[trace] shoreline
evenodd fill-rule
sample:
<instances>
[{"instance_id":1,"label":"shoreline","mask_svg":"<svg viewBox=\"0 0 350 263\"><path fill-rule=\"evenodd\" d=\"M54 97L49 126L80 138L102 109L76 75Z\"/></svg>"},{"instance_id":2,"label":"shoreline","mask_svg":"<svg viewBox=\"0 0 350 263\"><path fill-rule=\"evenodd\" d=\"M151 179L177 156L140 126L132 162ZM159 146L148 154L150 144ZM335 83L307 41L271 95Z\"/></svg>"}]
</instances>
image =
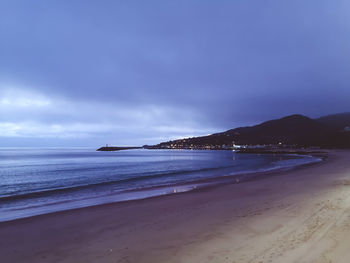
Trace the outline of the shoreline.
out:
<instances>
[{"instance_id":1,"label":"shoreline","mask_svg":"<svg viewBox=\"0 0 350 263\"><path fill-rule=\"evenodd\" d=\"M325 161L328 156L327 152L318 152L314 153L304 154L292 153L286 153L280 154L286 156L298 156L315 158L313 161L297 164L290 166L274 167L268 168L258 171L252 171L238 172L212 177L204 178L186 182L182 182L169 185L161 185L152 187L148 187L137 190L130 190L117 193L112 193L94 197L88 197L81 199L60 202L42 206L35 206L25 214L25 210L15 210L7 212L9 215L0 217L0 222L8 222L42 215L85 208L98 206L108 204L113 204L159 197L193 191L203 190L202 189L215 187L226 184L238 184L245 183L257 180L262 180L271 176L273 176L282 172L297 169L306 166L319 164ZM40 196L36 193L33 193L32 196ZM17 199L21 199L21 197L16 197ZM273 153L265 153L270 155ZM59 191L66 191L63 189Z\"/></svg>"},{"instance_id":2,"label":"shoreline","mask_svg":"<svg viewBox=\"0 0 350 263\"><path fill-rule=\"evenodd\" d=\"M350 151L330 151L327 161L278 173L263 180L257 180L241 184L228 184L196 190L176 195L170 195L120 203L108 204L60 212L0 223L0 235L5 238L0 239L0 253L5 262L199 262L330 262L345 262L349 254L346 248L349 239L350 227L347 222L350 212L347 205L350 201Z\"/></svg>"}]
</instances>

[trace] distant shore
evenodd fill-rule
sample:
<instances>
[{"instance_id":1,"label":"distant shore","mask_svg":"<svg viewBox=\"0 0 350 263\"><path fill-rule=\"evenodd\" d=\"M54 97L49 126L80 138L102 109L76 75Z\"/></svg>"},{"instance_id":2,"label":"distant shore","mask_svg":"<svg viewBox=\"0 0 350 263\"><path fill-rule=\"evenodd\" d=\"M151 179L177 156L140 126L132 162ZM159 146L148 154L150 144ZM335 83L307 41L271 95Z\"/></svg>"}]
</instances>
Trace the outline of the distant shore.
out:
<instances>
[{"instance_id":1,"label":"distant shore","mask_svg":"<svg viewBox=\"0 0 350 263\"><path fill-rule=\"evenodd\" d=\"M97 151L115 151L128 150L137 149L160 150L175 150L173 149L180 150L225 150L234 151L239 153L262 154L297 154L304 155L306 154L310 155L317 154L323 154L325 151L321 149L316 150L312 148L311 149L307 148L306 149L302 148L285 148L281 147L272 149L268 147L266 148L254 148L253 146L248 148L240 148L236 149L230 148L221 148L218 146L213 146L208 148L204 147L192 148L185 147L173 148L162 148L155 146L149 146L145 145L145 146L122 147L114 146L106 146L98 148Z\"/></svg>"},{"instance_id":2,"label":"distant shore","mask_svg":"<svg viewBox=\"0 0 350 263\"><path fill-rule=\"evenodd\" d=\"M349 255L347 245L350 241L350 228L348 224L350 195L350 151L330 151L327 161L314 165L307 166L288 171L280 171L265 179L243 183L222 185L179 194L114 204L110 204L61 212L8 222L0 223L0 253L4 262L346 262Z\"/></svg>"}]
</instances>

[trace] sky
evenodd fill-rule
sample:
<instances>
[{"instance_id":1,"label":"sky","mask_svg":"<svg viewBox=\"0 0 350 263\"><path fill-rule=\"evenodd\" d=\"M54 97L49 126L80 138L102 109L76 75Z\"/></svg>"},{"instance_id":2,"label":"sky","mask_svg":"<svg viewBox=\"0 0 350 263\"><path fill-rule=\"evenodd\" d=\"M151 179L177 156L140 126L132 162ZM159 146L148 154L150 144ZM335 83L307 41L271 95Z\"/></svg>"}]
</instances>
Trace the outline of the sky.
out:
<instances>
[{"instance_id":1,"label":"sky","mask_svg":"<svg viewBox=\"0 0 350 263\"><path fill-rule=\"evenodd\" d=\"M68 146L96 147L107 144L122 146L152 144L177 138L205 135L241 126L250 125L296 113L316 118L323 115L350 111L350 2L335 0L211 0L144 1L92 0L0 0L0 147L35 146L63 147Z\"/></svg>"}]
</instances>

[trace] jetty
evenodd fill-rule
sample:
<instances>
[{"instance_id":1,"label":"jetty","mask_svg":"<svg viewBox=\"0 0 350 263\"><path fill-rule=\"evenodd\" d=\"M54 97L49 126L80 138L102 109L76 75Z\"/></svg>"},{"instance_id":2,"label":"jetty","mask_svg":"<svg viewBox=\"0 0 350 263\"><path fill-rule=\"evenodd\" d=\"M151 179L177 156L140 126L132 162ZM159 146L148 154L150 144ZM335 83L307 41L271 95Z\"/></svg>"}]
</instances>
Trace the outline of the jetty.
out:
<instances>
[{"instance_id":1,"label":"jetty","mask_svg":"<svg viewBox=\"0 0 350 263\"><path fill-rule=\"evenodd\" d=\"M125 147L109 146L106 146L102 147L96 150L99 151L119 151L124 150L137 149L141 149L144 147Z\"/></svg>"}]
</instances>

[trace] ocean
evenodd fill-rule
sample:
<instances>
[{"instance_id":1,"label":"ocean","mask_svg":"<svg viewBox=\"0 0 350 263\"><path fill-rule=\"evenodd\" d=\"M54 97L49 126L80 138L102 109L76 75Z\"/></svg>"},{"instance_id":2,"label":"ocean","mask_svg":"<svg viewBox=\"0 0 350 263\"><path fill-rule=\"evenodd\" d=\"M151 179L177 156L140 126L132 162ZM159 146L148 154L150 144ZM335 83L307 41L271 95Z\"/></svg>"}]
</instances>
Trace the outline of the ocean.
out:
<instances>
[{"instance_id":1,"label":"ocean","mask_svg":"<svg viewBox=\"0 0 350 263\"><path fill-rule=\"evenodd\" d=\"M309 156L240 154L232 151L194 150L127 150L115 152L100 152L90 148L0 148L0 221L7 221L42 214L82 207L114 202L118 202L189 191L214 182L213 178L219 177L238 178L242 181L250 174L277 169L288 168L303 164L322 161L321 159Z\"/></svg>"}]
</instances>

